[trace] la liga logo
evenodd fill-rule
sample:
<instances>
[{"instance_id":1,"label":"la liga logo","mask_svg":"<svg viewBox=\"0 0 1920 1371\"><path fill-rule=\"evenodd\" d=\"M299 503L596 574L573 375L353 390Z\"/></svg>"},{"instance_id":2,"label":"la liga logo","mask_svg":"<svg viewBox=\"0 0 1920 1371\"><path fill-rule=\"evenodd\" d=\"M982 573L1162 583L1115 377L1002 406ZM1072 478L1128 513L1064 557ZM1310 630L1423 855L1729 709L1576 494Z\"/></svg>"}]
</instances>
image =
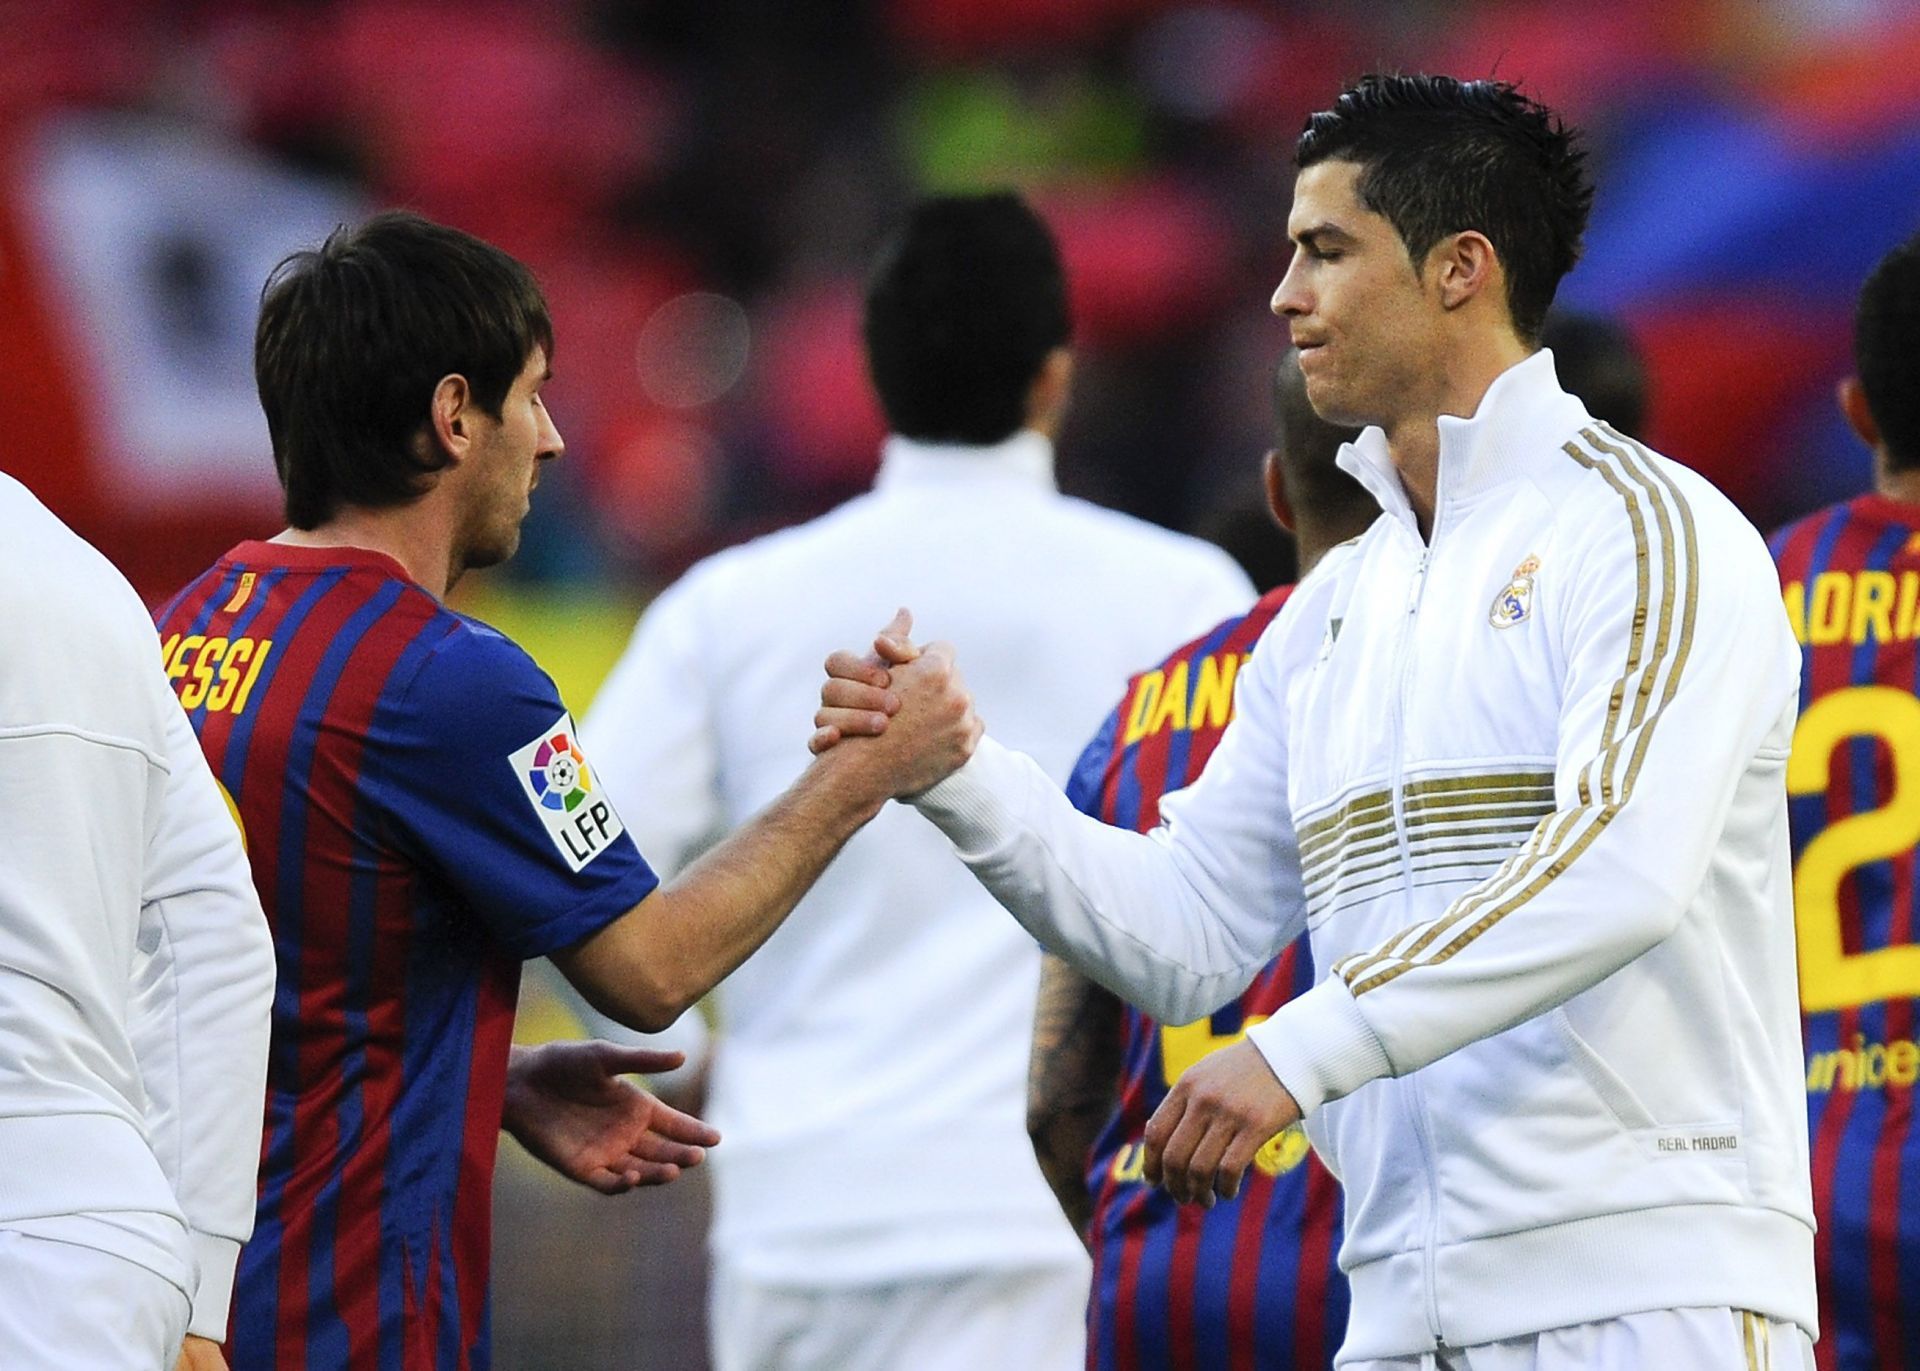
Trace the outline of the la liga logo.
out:
<instances>
[{"instance_id":1,"label":"la liga logo","mask_svg":"<svg viewBox=\"0 0 1920 1371\"><path fill-rule=\"evenodd\" d=\"M570 813L588 798L592 790L591 774L582 752L566 731L559 731L540 741L534 753L528 779L537 802L547 809Z\"/></svg>"},{"instance_id":2,"label":"la liga logo","mask_svg":"<svg viewBox=\"0 0 1920 1371\"><path fill-rule=\"evenodd\" d=\"M538 823L572 871L578 872L608 848L625 829L603 790L598 791L570 715L564 713L507 759Z\"/></svg>"}]
</instances>

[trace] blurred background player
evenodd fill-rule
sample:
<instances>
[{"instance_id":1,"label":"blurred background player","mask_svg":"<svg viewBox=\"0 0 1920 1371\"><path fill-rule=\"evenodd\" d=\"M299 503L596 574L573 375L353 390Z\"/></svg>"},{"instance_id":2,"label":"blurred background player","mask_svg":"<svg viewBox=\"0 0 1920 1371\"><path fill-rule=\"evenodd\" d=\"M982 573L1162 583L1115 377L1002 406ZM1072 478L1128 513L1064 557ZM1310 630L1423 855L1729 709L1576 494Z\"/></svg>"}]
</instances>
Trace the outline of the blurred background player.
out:
<instances>
[{"instance_id":1,"label":"blurred background player","mask_svg":"<svg viewBox=\"0 0 1920 1371\"><path fill-rule=\"evenodd\" d=\"M729 842L663 889L625 832L550 680L510 639L441 603L454 580L512 555L540 468L564 449L541 398L554 338L543 295L526 267L488 243L409 214L384 214L287 259L269 280L260 306L255 367L291 526L272 541L239 544L160 613L167 669L251 840L252 872L273 929L278 965L256 1232L240 1264L230 1354L236 1368L394 1368L481 1371L489 1364L488 1276L492 1171L501 1127L569 1177L608 1193L675 1178L717 1135L617 1078L678 1060L596 1042L509 1049L521 960L546 954L600 1009L639 1027L662 1027L761 942L852 831L884 805L878 754L831 771L812 767ZM904 711L944 701L961 743L971 731L961 698L905 690Z\"/></svg>"},{"instance_id":2,"label":"blurred background player","mask_svg":"<svg viewBox=\"0 0 1920 1371\"><path fill-rule=\"evenodd\" d=\"M1262 1368L1328 1368L1344 1332L1347 1290L1334 1262L1340 1218L1338 1187L1296 1125L1270 1142L1239 1195L1207 1210L1179 1204L1142 1178L1142 1130L1184 1068L1312 985L1312 963L1300 939L1255 978L1243 996L1208 1018L1183 1026L1160 1026L1050 953L1044 955L1029 1082L1028 1120L1037 1158L1068 1218L1086 1235L1095 1266L1088 1316L1088 1368ZM1077 764L1067 791L1077 807L1109 823L1149 831L1159 824L1159 798L1196 778L1228 723L1236 671L1294 587L1270 589L1248 612L1227 619L1133 680ZM1302 579L1328 549L1362 532L1380 512L1372 496L1333 464L1339 445L1356 434L1318 420L1307 401L1296 355L1288 352L1273 382L1279 446L1266 457L1263 474L1272 515L1294 534Z\"/></svg>"},{"instance_id":3,"label":"blurred background player","mask_svg":"<svg viewBox=\"0 0 1920 1371\"><path fill-rule=\"evenodd\" d=\"M1014 195L928 199L882 250L867 289L865 335L871 374L892 427L874 490L816 521L720 554L698 566L656 601L597 699L586 729L611 788L652 797L631 830L669 869L713 830L732 827L787 784L806 761L793 729L812 715L825 652L894 607L874 598L873 559L886 562L886 596L911 598L929 631L997 645L969 668L981 710L1064 782L1078 744L1098 723L1110 681L1251 598L1249 582L1218 549L1057 493L1052 445L1065 413L1073 364L1063 271L1048 228ZM1045 1189L1021 1123L1040 951L948 855L942 838L903 809L890 809L850 844L785 928L721 987L710 1105L729 1142L716 1160L712 1334L719 1371L895 1371L1012 1365L1039 1371L1080 1366L1088 1260Z\"/></svg>"},{"instance_id":4,"label":"blurred background player","mask_svg":"<svg viewBox=\"0 0 1920 1371\"><path fill-rule=\"evenodd\" d=\"M1136 1368L1256 1366L1281 1371L1329 1366L1345 1329L1346 1286L1334 1263L1339 1216L1337 1185L1295 1126L1264 1148L1242 1193L1207 1210L1180 1207L1141 1176L1142 1131L1169 1086L1196 1057L1226 1044L1314 981L1303 939L1276 959L1235 1003L1189 1026L1160 1026L1050 953L1044 955L1029 1092L1029 1121L1037 1156L1067 1215L1088 1236L1096 1267L1089 1313L1089 1368L1126 1363ZM1207 678L1230 690L1234 669L1293 589L1283 585L1267 593L1243 619L1230 619L1133 681L1076 768L1068 793L1078 807L1106 821L1146 831L1157 825L1159 796L1190 783L1206 764L1231 712L1202 707ZM1296 354L1286 354L1273 384L1278 444L1263 468L1271 515L1292 532L1302 580L1329 548L1362 532L1378 513L1376 501L1334 464L1338 447L1355 434L1320 421L1307 400ZM1598 416L1623 427L1640 424L1646 404L1644 363L1624 328L1600 316L1555 311L1540 332L1564 384ZM1225 1249L1231 1259L1201 1261Z\"/></svg>"},{"instance_id":5,"label":"blurred background player","mask_svg":"<svg viewBox=\"0 0 1920 1371\"><path fill-rule=\"evenodd\" d=\"M218 1367L236 1258L251 1228L274 963L236 828L157 665L151 621L126 580L10 477L0 476L0 522L8 558L0 577L0 632L9 647L0 682L0 1080L0 1366L78 1371L161 1371Z\"/></svg>"},{"instance_id":6,"label":"blurred background player","mask_svg":"<svg viewBox=\"0 0 1920 1371\"><path fill-rule=\"evenodd\" d=\"M1874 490L1789 525L1771 539L1788 613L1805 652L1800 717L1788 774L1801 992L1805 1029L1821 1335L1814 1352L1821 1371L1890 1371L1920 1364L1920 1135L1913 1130L1912 1092L1920 1073L1920 951L1916 951L1915 849L1920 833L1920 659L1915 655L1916 603L1920 601L1920 237L1886 255L1860 292L1855 319L1854 374L1839 384L1839 408L1873 455Z\"/></svg>"}]
</instances>

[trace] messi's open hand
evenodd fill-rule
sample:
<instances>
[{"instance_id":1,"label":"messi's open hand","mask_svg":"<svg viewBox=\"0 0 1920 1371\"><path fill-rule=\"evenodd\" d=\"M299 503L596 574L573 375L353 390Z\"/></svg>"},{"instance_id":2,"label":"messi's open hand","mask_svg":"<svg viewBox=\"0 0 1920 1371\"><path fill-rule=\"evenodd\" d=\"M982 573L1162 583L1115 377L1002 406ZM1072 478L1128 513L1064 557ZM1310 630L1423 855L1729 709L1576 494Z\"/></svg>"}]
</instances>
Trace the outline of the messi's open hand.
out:
<instances>
[{"instance_id":1,"label":"messi's open hand","mask_svg":"<svg viewBox=\"0 0 1920 1371\"><path fill-rule=\"evenodd\" d=\"M667 1071L681 1064L684 1054L590 1042L556 1042L533 1048L515 1047L510 1060L503 1125L529 1152L566 1177L606 1194L618 1194L638 1186L665 1184L704 1160L704 1149L719 1142L719 1134L697 1118L674 1109L623 1078L625 1074Z\"/></svg>"},{"instance_id":2,"label":"messi's open hand","mask_svg":"<svg viewBox=\"0 0 1920 1371\"><path fill-rule=\"evenodd\" d=\"M1300 1119L1299 1107L1253 1044L1244 1039L1209 1055L1184 1072L1146 1125L1144 1171L1147 1181L1162 1185L1179 1203L1198 1202L1210 1207L1217 1199L1237 1196L1246 1170L1264 1143Z\"/></svg>"}]
</instances>

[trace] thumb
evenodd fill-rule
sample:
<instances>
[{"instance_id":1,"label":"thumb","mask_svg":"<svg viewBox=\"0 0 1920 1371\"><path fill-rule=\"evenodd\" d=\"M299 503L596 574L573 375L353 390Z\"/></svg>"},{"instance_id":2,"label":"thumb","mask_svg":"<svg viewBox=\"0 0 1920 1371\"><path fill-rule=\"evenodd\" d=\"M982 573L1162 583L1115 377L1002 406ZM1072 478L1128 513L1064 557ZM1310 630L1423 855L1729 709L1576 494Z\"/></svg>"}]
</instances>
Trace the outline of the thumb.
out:
<instances>
[{"instance_id":1,"label":"thumb","mask_svg":"<svg viewBox=\"0 0 1920 1371\"><path fill-rule=\"evenodd\" d=\"M906 607L898 608L888 623L876 636L874 645L876 653L882 663L894 666L903 665L919 657L919 649L910 642L912 615Z\"/></svg>"},{"instance_id":2,"label":"thumb","mask_svg":"<svg viewBox=\"0 0 1920 1371\"><path fill-rule=\"evenodd\" d=\"M639 1047L626 1047L602 1041L597 1044L598 1065L609 1075L635 1074L653 1074L672 1070L684 1064L685 1054L681 1052Z\"/></svg>"}]
</instances>

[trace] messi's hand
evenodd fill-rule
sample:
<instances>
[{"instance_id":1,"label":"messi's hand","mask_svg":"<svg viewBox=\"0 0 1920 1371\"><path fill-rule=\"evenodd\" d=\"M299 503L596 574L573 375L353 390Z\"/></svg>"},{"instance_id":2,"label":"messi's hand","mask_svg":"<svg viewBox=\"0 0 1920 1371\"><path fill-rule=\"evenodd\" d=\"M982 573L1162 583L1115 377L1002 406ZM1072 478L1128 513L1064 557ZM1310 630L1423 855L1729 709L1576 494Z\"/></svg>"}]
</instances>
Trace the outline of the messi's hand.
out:
<instances>
[{"instance_id":1,"label":"messi's hand","mask_svg":"<svg viewBox=\"0 0 1920 1371\"><path fill-rule=\"evenodd\" d=\"M704 1160L704 1149L719 1142L719 1134L700 1120L672 1108L622 1077L627 1073L668 1071L682 1062L682 1054L591 1041L550 1043L536 1048L514 1047L510 1060L503 1126L533 1155L572 1180L606 1194L618 1194L638 1186L665 1184Z\"/></svg>"}]
</instances>

